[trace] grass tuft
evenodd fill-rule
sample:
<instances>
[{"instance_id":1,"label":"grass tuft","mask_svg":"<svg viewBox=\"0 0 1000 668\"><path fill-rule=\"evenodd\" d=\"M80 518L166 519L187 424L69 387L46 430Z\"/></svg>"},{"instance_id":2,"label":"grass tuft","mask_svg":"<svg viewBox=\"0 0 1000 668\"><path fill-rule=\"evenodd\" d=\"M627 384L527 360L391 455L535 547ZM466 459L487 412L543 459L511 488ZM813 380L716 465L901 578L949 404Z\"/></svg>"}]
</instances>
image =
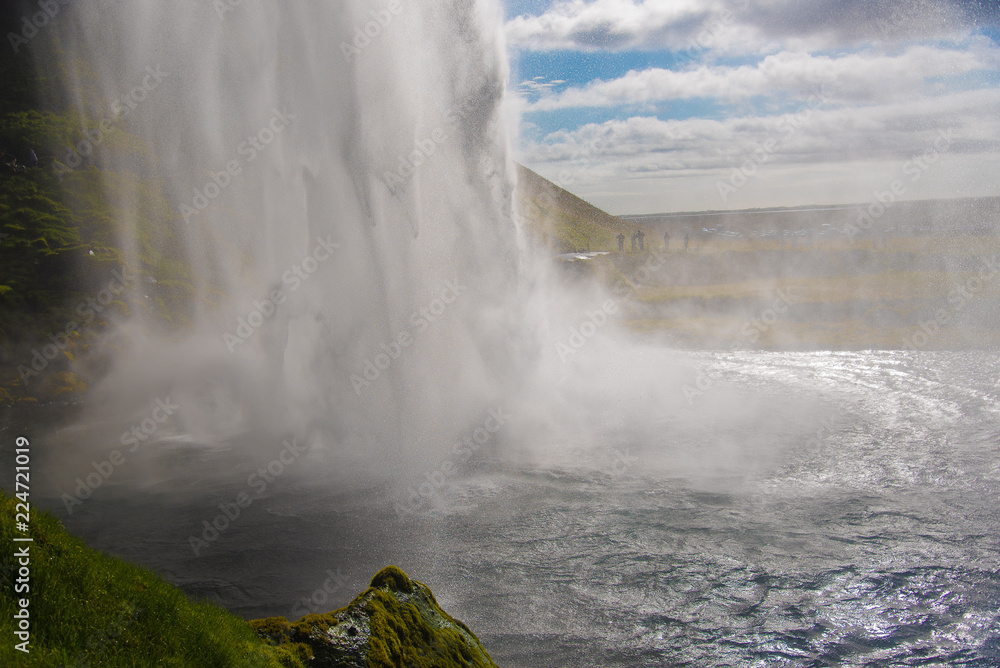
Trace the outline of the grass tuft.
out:
<instances>
[{"instance_id":1,"label":"grass tuft","mask_svg":"<svg viewBox=\"0 0 1000 668\"><path fill-rule=\"evenodd\" d=\"M29 545L30 572L27 591L15 593L14 585L19 568L12 548L0 554L0 570L7 581L0 592L0 631L6 639L14 638L14 614L21 607L16 599L27 598L30 617L29 654L16 650L12 641L0 646L0 665L33 668L100 666L110 668L145 666L296 668L303 668L301 648L273 648L257 637L249 624L212 603L192 602L177 588L165 582L153 572L86 547L82 541L68 534L58 519L48 513L32 509L29 533L32 543L13 543L13 538L26 536L14 527L16 499L0 489L0 534L5 545Z\"/></svg>"}]
</instances>

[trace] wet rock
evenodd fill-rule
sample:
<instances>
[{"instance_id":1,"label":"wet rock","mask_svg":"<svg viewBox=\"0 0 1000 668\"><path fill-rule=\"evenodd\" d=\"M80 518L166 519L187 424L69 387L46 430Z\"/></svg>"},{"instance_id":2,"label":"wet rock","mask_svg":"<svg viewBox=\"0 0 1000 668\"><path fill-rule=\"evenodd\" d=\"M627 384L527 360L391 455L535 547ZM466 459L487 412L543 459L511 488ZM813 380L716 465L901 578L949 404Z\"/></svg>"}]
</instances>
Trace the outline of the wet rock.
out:
<instances>
[{"instance_id":1,"label":"wet rock","mask_svg":"<svg viewBox=\"0 0 1000 668\"><path fill-rule=\"evenodd\" d=\"M441 609L428 586L409 578L400 568L389 566L375 574L369 587L345 607L322 615L310 614L295 622L279 617L251 621L251 625L262 638L281 647L315 668L387 668L399 666L418 668L497 668L474 633L462 622L453 618Z\"/></svg>"}]
</instances>

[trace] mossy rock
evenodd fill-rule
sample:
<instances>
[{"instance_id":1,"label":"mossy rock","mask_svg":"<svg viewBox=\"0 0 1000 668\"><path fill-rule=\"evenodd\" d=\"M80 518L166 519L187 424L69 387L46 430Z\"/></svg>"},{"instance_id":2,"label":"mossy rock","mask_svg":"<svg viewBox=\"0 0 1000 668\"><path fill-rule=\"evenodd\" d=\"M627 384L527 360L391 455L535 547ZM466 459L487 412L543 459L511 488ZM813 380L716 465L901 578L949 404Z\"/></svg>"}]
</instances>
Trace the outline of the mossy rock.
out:
<instances>
[{"instance_id":1,"label":"mossy rock","mask_svg":"<svg viewBox=\"0 0 1000 668\"><path fill-rule=\"evenodd\" d=\"M370 587L382 589L387 587L389 591L401 592L408 594L412 593L414 588L412 582L406 574L398 567L393 565L389 565L377 573L371 581Z\"/></svg>"},{"instance_id":2,"label":"mossy rock","mask_svg":"<svg viewBox=\"0 0 1000 668\"><path fill-rule=\"evenodd\" d=\"M297 658L303 656L301 646L308 646L312 657L309 665L318 668L392 668L400 666L411 668L497 668L488 653L474 633L462 622L453 618L440 608L428 586L410 578L397 566L387 566L374 576L369 587L345 607L325 614L310 614L293 623L279 617L252 621L251 625L263 639L280 648L298 647Z\"/></svg>"},{"instance_id":3,"label":"mossy rock","mask_svg":"<svg viewBox=\"0 0 1000 668\"><path fill-rule=\"evenodd\" d=\"M288 642L293 634L293 630L291 625L285 617L270 617L264 619L254 620L250 622L251 626L258 635L264 639L274 644L282 645Z\"/></svg>"}]
</instances>

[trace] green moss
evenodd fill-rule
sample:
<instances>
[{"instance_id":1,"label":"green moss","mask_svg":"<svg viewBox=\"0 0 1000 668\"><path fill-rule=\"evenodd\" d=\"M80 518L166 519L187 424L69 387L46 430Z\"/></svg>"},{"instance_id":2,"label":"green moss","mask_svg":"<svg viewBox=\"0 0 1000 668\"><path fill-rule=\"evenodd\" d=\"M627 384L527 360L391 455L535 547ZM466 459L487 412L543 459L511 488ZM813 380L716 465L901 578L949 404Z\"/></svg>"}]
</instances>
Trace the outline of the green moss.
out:
<instances>
[{"instance_id":1,"label":"green moss","mask_svg":"<svg viewBox=\"0 0 1000 668\"><path fill-rule=\"evenodd\" d=\"M488 655L473 645L466 636L456 629L432 625L433 615L428 615L414 602L402 603L391 595L380 590L376 590L366 605L371 633L367 664L371 668L391 668L395 666L410 666L418 668L486 667L494 665ZM433 607L440 616L450 619L435 603Z\"/></svg>"},{"instance_id":2,"label":"green moss","mask_svg":"<svg viewBox=\"0 0 1000 668\"><path fill-rule=\"evenodd\" d=\"M314 656L312 666L349 666L359 668L385 668L403 666L410 668L497 668L488 653L469 628L443 611L426 585L411 579L398 567L390 566L378 572L372 580L372 585L344 607L328 613L307 615L296 622L289 622L283 618L269 618L250 622L257 633L271 643L287 649L297 645L307 645Z\"/></svg>"},{"instance_id":3,"label":"green moss","mask_svg":"<svg viewBox=\"0 0 1000 668\"><path fill-rule=\"evenodd\" d=\"M293 631L292 626L285 617L270 617L263 619L250 621L251 628L261 637L275 644L282 644L287 642L292 637Z\"/></svg>"},{"instance_id":4,"label":"green moss","mask_svg":"<svg viewBox=\"0 0 1000 668\"><path fill-rule=\"evenodd\" d=\"M413 592L413 584L405 573L400 569L393 565L389 565L378 572L371 581L370 587L377 588L382 588L386 587L391 591L403 592L408 594Z\"/></svg>"},{"instance_id":5,"label":"green moss","mask_svg":"<svg viewBox=\"0 0 1000 668\"><path fill-rule=\"evenodd\" d=\"M172 666L301 668L303 649L287 645L282 652L260 640L246 622L209 603L192 603L182 592L150 571L87 548L81 541L69 535L53 515L32 508L30 515L30 591L16 594L17 598L28 598L31 618L30 654L17 651L11 641L0 645L0 665L32 667L91 664L115 668L129 666ZM3 544L22 546L12 538L25 536L14 527L16 500L0 490L0 532ZM12 586L0 587L0 631L6 639L14 638L14 613L20 608ZM10 581L17 569L13 548L0 553L0 572Z\"/></svg>"},{"instance_id":6,"label":"green moss","mask_svg":"<svg viewBox=\"0 0 1000 668\"><path fill-rule=\"evenodd\" d=\"M280 663L283 668L300 668L307 664L315 658L310 646L304 643L288 643L277 648L277 657Z\"/></svg>"},{"instance_id":7,"label":"green moss","mask_svg":"<svg viewBox=\"0 0 1000 668\"><path fill-rule=\"evenodd\" d=\"M324 614L308 614L293 624L291 624L293 631L293 637L309 637L317 634L321 634L331 627L337 625L338 621L335 615L336 611Z\"/></svg>"}]
</instances>

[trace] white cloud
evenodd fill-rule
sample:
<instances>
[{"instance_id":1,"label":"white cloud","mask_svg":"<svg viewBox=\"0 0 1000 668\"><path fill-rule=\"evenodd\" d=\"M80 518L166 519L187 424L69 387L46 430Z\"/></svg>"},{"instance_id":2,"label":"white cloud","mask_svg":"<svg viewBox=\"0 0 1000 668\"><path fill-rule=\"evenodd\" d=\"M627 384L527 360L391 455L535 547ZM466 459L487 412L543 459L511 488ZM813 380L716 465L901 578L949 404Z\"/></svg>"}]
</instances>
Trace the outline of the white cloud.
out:
<instances>
[{"instance_id":1,"label":"white cloud","mask_svg":"<svg viewBox=\"0 0 1000 668\"><path fill-rule=\"evenodd\" d=\"M508 97L508 107L516 114L529 113L521 129L537 138L546 124L555 119L568 123L587 114L565 110L607 109L606 115L636 114L631 118L571 127L521 144L520 161L594 202L619 212L661 211L865 200L910 158L926 150L940 131L951 129L957 138L934 171L907 195L932 197L997 193L991 167L1000 164L1000 91L989 74L1000 70L1000 46L976 30L976 14L964 0L908 0L903 3L868 0L557 0L540 16L520 16L506 23L507 42L513 49L594 51L667 50L682 58L673 70L651 68L568 88L564 80L572 67L545 73ZM731 202L721 203L714 185L768 145L759 176ZM651 116L678 100L713 100L712 112L726 117L661 120ZM824 104L809 110L805 102L822 89ZM794 105L804 109L798 117L773 115ZM742 66L725 64L724 57L737 57ZM701 103L684 105L689 112Z\"/></svg>"},{"instance_id":2,"label":"white cloud","mask_svg":"<svg viewBox=\"0 0 1000 668\"><path fill-rule=\"evenodd\" d=\"M969 18L953 6L934 0L912 0L902 3L859 0L745 0L560 0L539 16L519 16L507 22L505 29L508 44L515 47L539 50L566 50L685 49L698 44L727 53L762 53L787 48L825 49L841 45L880 41L891 42L934 35L962 34Z\"/></svg>"},{"instance_id":3,"label":"white cloud","mask_svg":"<svg viewBox=\"0 0 1000 668\"><path fill-rule=\"evenodd\" d=\"M683 38L693 25L699 25L709 17L713 9L722 10L721 3L695 0L650 0L637 4L631 0L595 0L591 2L580 0L570 0L555 3L549 11L539 16L522 16L514 18L505 25L508 44L541 50L564 49L615 49L655 45L671 38Z\"/></svg>"},{"instance_id":4,"label":"white cloud","mask_svg":"<svg viewBox=\"0 0 1000 668\"><path fill-rule=\"evenodd\" d=\"M994 154L1000 151L1000 90L978 90L936 98L856 108L802 107L797 114L719 120L698 118L664 121L646 116L582 126L574 130L553 132L542 141L526 145L521 160L547 174L569 173L577 181L609 181L631 178L732 170L767 146L767 167L859 161L902 161L923 151L940 131L951 129L956 137L950 152L968 154Z\"/></svg>"},{"instance_id":5,"label":"white cloud","mask_svg":"<svg viewBox=\"0 0 1000 668\"><path fill-rule=\"evenodd\" d=\"M703 65L687 70L650 69L630 72L619 79L594 82L582 88L570 88L558 94L544 96L526 108L530 111L542 111L578 107L603 107L692 98L716 98L732 102L757 96L775 97L780 94L790 94L794 97L808 97L821 85L831 99L847 103L897 100L920 95L926 78L959 75L978 70L997 69L1000 65L1000 48L986 39L973 50L923 46L914 46L897 55L866 52L835 57L798 52L783 52L769 56L753 66L727 67Z\"/></svg>"}]
</instances>

